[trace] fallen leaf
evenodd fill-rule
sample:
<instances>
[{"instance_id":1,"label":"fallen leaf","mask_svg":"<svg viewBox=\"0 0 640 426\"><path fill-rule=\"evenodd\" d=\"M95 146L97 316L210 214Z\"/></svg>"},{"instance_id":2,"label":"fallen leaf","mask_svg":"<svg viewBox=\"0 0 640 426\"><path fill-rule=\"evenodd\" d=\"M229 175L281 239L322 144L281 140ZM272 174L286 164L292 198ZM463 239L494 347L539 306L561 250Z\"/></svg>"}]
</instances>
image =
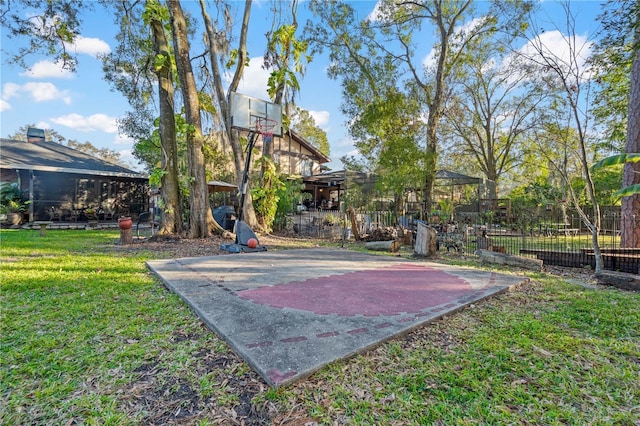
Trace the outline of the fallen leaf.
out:
<instances>
[{"instance_id":1,"label":"fallen leaf","mask_svg":"<svg viewBox=\"0 0 640 426\"><path fill-rule=\"evenodd\" d=\"M541 355L545 357L551 357L552 355L552 353L542 348L535 346L537 345L532 345L532 348Z\"/></svg>"}]
</instances>

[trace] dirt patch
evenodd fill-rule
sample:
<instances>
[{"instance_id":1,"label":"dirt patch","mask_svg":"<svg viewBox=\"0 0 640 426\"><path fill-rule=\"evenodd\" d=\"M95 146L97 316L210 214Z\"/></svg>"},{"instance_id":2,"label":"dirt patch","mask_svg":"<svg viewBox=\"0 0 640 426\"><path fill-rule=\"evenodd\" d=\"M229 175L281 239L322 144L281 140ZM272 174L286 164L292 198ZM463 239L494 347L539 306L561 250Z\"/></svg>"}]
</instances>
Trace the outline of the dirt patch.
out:
<instances>
[{"instance_id":1,"label":"dirt patch","mask_svg":"<svg viewBox=\"0 0 640 426\"><path fill-rule=\"evenodd\" d=\"M212 236L212 237L200 239L188 239L179 237L135 239L132 244L122 245L118 243L113 246L113 250L120 252L137 253L152 252L154 258L174 258L197 257L224 255L229 255L230 253L220 248L222 244L234 243L234 240L218 236ZM291 248L298 248L315 245L313 240L298 239L285 236L269 235L264 236L259 236L260 244L265 246L270 250L277 250Z\"/></svg>"}]
</instances>

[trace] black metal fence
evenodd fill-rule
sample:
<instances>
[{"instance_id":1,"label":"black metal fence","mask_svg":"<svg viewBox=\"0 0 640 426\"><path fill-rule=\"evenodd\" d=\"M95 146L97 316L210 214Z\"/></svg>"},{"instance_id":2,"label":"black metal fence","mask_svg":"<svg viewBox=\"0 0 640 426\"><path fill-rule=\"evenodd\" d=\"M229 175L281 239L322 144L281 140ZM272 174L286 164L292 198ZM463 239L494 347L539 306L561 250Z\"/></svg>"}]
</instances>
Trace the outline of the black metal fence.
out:
<instances>
[{"instance_id":1,"label":"black metal fence","mask_svg":"<svg viewBox=\"0 0 640 426\"><path fill-rule=\"evenodd\" d=\"M506 222L496 223L488 222L480 215L466 215L459 220L441 221L429 223L438 233L439 251L457 251L472 254L479 249L486 249L504 253L538 258L551 265L578 267L595 267L593 234L577 213L567 211L560 214L512 218ZM620 244L620 232L627 227L640 227L640 217L623 217L613 209L604 208L597 239L603 258L605 269L636 273L640 273L640 249L621 249ZM354 233L350 219L345 213L335 210L306 210L289 217L286 227L296 235L332 239L351 239ZM418 219L408 216L398 216L388 210L356 213L357 232L360 236L368 235L380 229L392 230L394 236L407 242L414 241L405 234L415 234Z\"/></svg>"}]
</instances>

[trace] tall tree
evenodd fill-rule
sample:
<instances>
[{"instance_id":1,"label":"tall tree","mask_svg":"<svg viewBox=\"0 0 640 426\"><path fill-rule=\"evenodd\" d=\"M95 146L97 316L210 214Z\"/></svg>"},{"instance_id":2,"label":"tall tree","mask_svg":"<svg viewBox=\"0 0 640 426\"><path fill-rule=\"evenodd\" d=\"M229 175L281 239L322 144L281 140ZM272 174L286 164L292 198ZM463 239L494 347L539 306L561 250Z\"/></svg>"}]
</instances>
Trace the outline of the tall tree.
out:
<instances>
[{"instance_id":1,"label":"tall tree","mask_svg":"<svg viewBox=\"0 0 640 426\"><path fill-rule=\"evenodd\" d=\"M597 46L597 51L593 61L601 87L597 94L594 112L597 119L604 124L608 134L607 143L616 151L623 151L627 156L640 155L640 4L637 0L608 1L601 17L603 35ZM622 197L621 216L621 247L640 248L640 193L626 190L631 194ZM622 155L619 160L625 163L622 183L623 191L636 185L640 185L640 162L624 161Z\"/></svg>"},{"instance_id":2,"label":"tall tree","mask_svg":"<svg viewBox=\"0 0 640 426\"><path fill-rule=\"evenodd\" d=\"M146 147L146 142L154 139L152 132L154 122L158 123L158 152L160 161L149 165L151 176L159 181L161 200L161 220L158 236L164 236L180 233L183 227L182 216L182 205L176 155L177 151L176 128L174 117L173 74L173 57L166 35L169 20L168 9L155 0L140 2L108 2L104 3L112 12L119 31L116 37L117 43L114 50L103 58L103 68L105 80L126 97L132 109L118 123L121 130L138 141L133 153L140 152L139 144ZM159 114L158 120L153 118ZM147 159L142 155L141 160Z\"/></svg>"},{"instance_id":3,"label":"tall tree","mask_svg":"<svg viewBox=\"0 0 640 426\"><path fill-rule=\"evenodd\" d=\"M453 94L444 115L448 118L447 123L461 142L450 149L451 155L464 157L467 162L475 163L487 179L496 183L492 188L491 199L497 199L498 185L502 174L518 166L520 157L520 141L533 124L534 112L544 96L543 92L530 83L530 76L520 72L517 63L511 60L507 48L512 42L511 37L502 40L497 32L494 37L488 38L476 44L476 48L460 66L451 84Z\"/></svg>"},{"instance_id":4,"label":"tall tree","mask_svg":"<svg viewBox=\"0 0 640 426\"><path fill-rule=\"evenodd\" d=\"M222 146L231 146L237 181L242 183L245 159L239 133L231 127L229 102L228 93L236 92L249 60L247 49L247 39L252 0L245 0L237 47L230 51L230 35L234 27L238 27L232 19L229 5L223 2L216 3L221 7L224 27L220 29L208 14L204 0L200 0L201 11L205 25L207 43L212 72L211 82L213 90L213 98L217 109L215 119L219 136L222 140ZM251 194L247 193L242 207L244 219L250 226L257 226L257 222L252 203ZM224 66L235 67L232 78L225 93L223 82Z\"/></svg>"},{"instance_id":5,"label":"tall tree","mask_svg":"<svg viewBox=\"0 0 640 426\"><path fill-rule=\"evenodd\" d=\"M310 6L322 24L307 25L307 32L316 50L329 45L331 63L329 76L342 79L343 99L341 107L344 114L351 118L348 128L363 161L357 165L347 159L342 159L348 169L364 166L380 176L379 189L391 191L397 199L401 198L406 189L420 187L419 183L424 175L424 154L419 140L422 124L419 119L421 104L409 84L406 88L401 85L402 72L390 55L376 55L377 48L376 30L367 23L359 23L351 5L335 2L312 2ZM350 201L354 202L356 198L350 197Z\"/></svg>"},{"instance_id":6,"label":"tall tree","mask_svg":"<svg viewBox=\"0 0 640 426\"><path fill-rule=\"evenodd\" d=\"M336 2L312 1L310 7L321 23L309 27L314 45L330 49L331 66L329 70L330 76L339 77L343 79L343 109L350 118L356 118L363 109L368 107L366 103L353 98L353 88L367 84L373 101L384 91L375 88L395 83L407 96L422 100L422 111L426 119L424 135L424 175L423 196L427 211L430 211L438 157L439 129L444 112L445 102L452 76L459 64L467 59L467 53L475 41L500 29L505 29L520 21L521 14L529 9L529 2L495 2L490 10L474 25L461 29L466 19L473 17L475 4L472 0L398 1L385 0L378 3L375 14L364 21L357 21L352 9L348 4ZM412 38L425 23L432 25L435 32L435 40L432 53L433 60L425 65L422 58L416 55L417 42Z\"/></svg>"},{"instance_id":7,"label":"tall tree","mask_svg":"<svg viewBox=\"0 0 640 426\"><path fill-rule=\"evenodd\" d=\"M155 55L154 68L157 79L159 110L159 135L162 155L160 165L161 171L160 190L164 203L158 235L167 235L182 232L182 207L179 180L178 153L174 105L173 64L170 48L165 33L164 23L168 21L168 12L157 0L148 0L146 8L145 21L151 28L151 33Z\"/></svg>"},{"instance_id":8,"label":"tall tree","mask_svg":"<svg viewBox=\"0 0 640 426\"><path fill-rule=\"evenodd\" d=\"M308 44L307 40L299 40L296 35L298 28L297 16L298 10L298 0L290 1L291 23L274 20L272 28L267 34L267 50L265 54L264 66L268 69L273 69L268 80L268 93L275 104L292 104L293 100L300 89L299 81L297 75L304 75L306 63L311 62L311 57L306 53ZM273 3L276 10L274 17L285 15L276 9L287 3L277 1Z\"/></svg>"},{"instance_id":9,"label":"tall tree","mask_svg":"<svg viewBox=\"0 0 640 426\"><path fill-rule=\"evenodd\" d=\"M629 85L632 65L634 56L634 23L637 19L639 4L636 0L626 0L618 1L608 0L603 7L603 11L598 18L601 24L599 36L594 45L594 53L589 61L593 68L598 85L594 91L593 104L593 110L594 118L603 129L605 137L601 143L601 150L620 152L624 150L627 125L627 111L630 89Z\"/></svg>"},{"instance_id":10,"label":"tall tree","mask_svg":"<svg viewBox=\"0 0 640 426\"><path fill-rule=\"evenodd\" d=\"M430 81L421 76L417 68L409 58L409 45L399 38L405 47L407 61L416 83L423 91L426 100L427 114L424 200L428 214L431 210L436 173L438 145L438 127L444 111L446 86L452 69L456 62L456 54L461 55L462 51L452 51L456 26L461 25L466 13L472 9L472 1L461 1L449 3L439 0L434 2L427 1L414 3L408 2L399 4L400 6L407 5L407 15L402 17L419 25L425 18L436 27L436 66ZM471 36L471 39L487 29L478 26L480 32ZM464 46L466 40L461 40L460 47Z\"/></svg>"},{"instance_id":11,"label":"tall tree","mask_svg":"<svg viewBox=\"0 0 640 426\"><path fill-rule=\"evenodd\" d=\"M167 4L171 18L173 33L173 41L176 64L184 106L186 120L189 127L187 134L189 196L190 204L189 238L204 238L210 236L210 231L216 227L208 201L208 189L205 171L205 164L203 148L204 142L202 131L200 105L199 97L191 64L190 49L190 44L188 39L187 24L180 2L176 0L167 0Z\"/></svg>"},{"instance_id":12,"label":"tall tree","mask_svg":"<svg viewBox=\"0 0 640 426\"><path fill-rule=\"evenodd\" d=\"M628 123L625 153L630 154L640 154L640 20L636 13L634 50L635 54L632 67L628 111ZM640 194L637 190L635 194L623 197L622 204L622 225L621 246L639 248L640 244ZM625 163L622 186L627 187L640 184L640 161ZM639 11L638 3L636 3L636 11Z\"/></svg>"},{"instance_id":13,"label":"tall tree","mask_svg":"<svg viewBox=\"0 0 640 426\"><path fill-rule=\"evenodd\" d=\"M264 67L272 70L268 82L268 93L273 102L284 107L283 127L288 128L295 97L300 89L298 75L303 76L305 71L305 65L311 58L306 54L308 42L297 38L298 27L297 17L298 9L298 0L294 0L289 3L274 1L274 18L271 31L266 34L267 40L267 47L264 57ZM279 187L282 183L276 178L277 169L273 160L273 138L263 138L263 156L259 160L261 164L260 187L253 190L263 195L257 205L263 214L259 218L264 228L270 230L277 210ZM290 16L280 10L283 5L289 6ZM280 17L285 22L280 22Z\"/></svg>"}]
</instances>

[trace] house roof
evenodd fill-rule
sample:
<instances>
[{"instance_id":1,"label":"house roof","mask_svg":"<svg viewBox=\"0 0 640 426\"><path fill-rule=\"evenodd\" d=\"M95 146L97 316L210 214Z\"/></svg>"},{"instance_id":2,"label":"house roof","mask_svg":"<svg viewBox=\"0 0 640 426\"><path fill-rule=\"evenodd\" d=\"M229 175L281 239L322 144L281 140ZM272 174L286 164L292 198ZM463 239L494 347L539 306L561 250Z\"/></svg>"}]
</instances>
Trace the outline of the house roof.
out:
<instances>
[{"instance_id":1,"label":"house roof","mask_svg":"<svg viewBox=\"0 0 640 426\"><path fill-rule=\"evenodd\" d=\"M140 173L90 155L58 143L52 142L42 142L30 143L22 141L6 139L0 139L0 168L5 169L42 171L91 175L124 177L136 179L147 179L148 177Z\"/></svg>"},{"instance_id":2,"label":"house roof","mask_svg":"<svg viewBox=\"0 0 640 426\"><path fill-rule=\"evenodd\" d=\"M436 180L441 182L437 185L459 185L474 184L478 184L482 182L482 178L478 178L469 176L459 173L446 170L436 170Z\"/></svg>"},{"instance_id":3,"label":"house roof","mask_svg":"<svg viewBox=\"0 0 640 426\"><path fill-rule=\"evenodd\" d=\"M331 161L331 159L327 156L321 152L302 136L296 132L292 130L288 130L286 133L291 135L292 139L296 141L311 152L317 157L320 164L323 164Z\"/></svg>"}]
</instances>

